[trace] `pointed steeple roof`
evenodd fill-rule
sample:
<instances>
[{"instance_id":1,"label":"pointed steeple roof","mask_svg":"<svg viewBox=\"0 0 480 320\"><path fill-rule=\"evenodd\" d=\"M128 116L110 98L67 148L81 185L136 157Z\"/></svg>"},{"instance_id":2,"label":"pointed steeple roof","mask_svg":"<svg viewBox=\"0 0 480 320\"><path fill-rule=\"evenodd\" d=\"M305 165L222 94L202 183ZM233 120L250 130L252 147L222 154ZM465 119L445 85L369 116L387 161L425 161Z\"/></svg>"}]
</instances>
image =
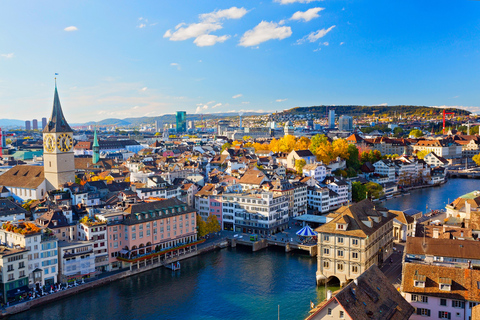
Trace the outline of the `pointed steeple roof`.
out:
<instances>
[{"instance_id":1,"label":"pointed steeple roof","mask_svg":"<svg viewBox=\"0 0 480 320\"><path fill-rule=\"evenodd\" d=\"M98 141L96 128L95 127L94 134L93 143L92 147L99 147L99 145Z\"/></svg>"},{"instance_id":2,"label":"pointed steeple roof","mask_svg":"<svg viewBox=\"0 0 480 320\"><path fill-rule=\"evenodd\" d=\"M55 83L55 89L53 107L52 114L48 122L43 131L45 133L68 132L74 132L68 124L63 114L58 94L56 82Z\"/></svg>"}]
</instances>

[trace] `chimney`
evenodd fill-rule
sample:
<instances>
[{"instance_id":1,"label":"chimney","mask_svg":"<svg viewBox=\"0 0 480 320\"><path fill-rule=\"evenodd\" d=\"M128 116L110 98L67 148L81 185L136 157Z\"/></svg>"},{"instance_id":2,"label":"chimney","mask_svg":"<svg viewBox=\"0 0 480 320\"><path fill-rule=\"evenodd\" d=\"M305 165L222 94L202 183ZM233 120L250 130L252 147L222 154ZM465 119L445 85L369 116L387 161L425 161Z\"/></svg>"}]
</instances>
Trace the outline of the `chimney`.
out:
<instances>
[{"instance_id":1,"label":"chimney","mask_svg":"<svg viewBox=\"0 0 480 320\"><path fill-rule=\"evenodd\" d=\"M332 291L331 290L327 290L327 292L326 299L329 300L332 298Z\"/></svg>"},{"instance_id":2,"label":"chimney","mask_svg":"<svg viewBox=\"0 0 480 320\"><path fill-rule=\"evenodd\" d=\"M434 228L433 231L433 238L439 238L439 230L436 228Z\"/></svg>"},{"instance_id":3,"label":"chimney","mask_svg":"<svg viewBox=\"0 0 480 320\"><path fill-rule=\"evenodd\" d=\"M471 206L469 202L467 201L469 200L465 200L465 203L466 217L464 218L469 219L470 219L471 213Z\"/></svg>"}]
</instances>

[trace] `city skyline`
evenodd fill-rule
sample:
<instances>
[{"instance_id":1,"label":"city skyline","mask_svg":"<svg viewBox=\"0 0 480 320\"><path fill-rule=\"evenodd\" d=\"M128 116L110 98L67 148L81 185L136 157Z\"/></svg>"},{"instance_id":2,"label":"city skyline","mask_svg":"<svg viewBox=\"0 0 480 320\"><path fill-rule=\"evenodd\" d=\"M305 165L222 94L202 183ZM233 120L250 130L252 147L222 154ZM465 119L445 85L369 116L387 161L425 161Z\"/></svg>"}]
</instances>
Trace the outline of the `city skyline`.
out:
<instances>
[{"instance_id":1,"label":"city skyline","mask_svg":"<svg viewBox=\"0 0 480 320\"><path fill-rule=\"evenodd\" d=\"M24 6L13 2L4 4L0 14L0 27L3 31L0 40L0 90L2 118L25 120L42 118L51 106L54 73L58 73L58 89L66 116L76 122L98 121L102 119L153 116L172 113L176 110L184 110L188 113L204 113L254 111L274 112L298 106L325 105L416 105L460 107L478 113L479 59L478 40L480 33L480 3L475 1L461 1L452 6L450 2L440 1L433 6L412 1L380 4L360 1L269 0L271 1L218 2L128 3L121 4L88 2L69 4L54 2L49 5L26 1L34 15L25 15Z\"/></svg>"}]
</instances>

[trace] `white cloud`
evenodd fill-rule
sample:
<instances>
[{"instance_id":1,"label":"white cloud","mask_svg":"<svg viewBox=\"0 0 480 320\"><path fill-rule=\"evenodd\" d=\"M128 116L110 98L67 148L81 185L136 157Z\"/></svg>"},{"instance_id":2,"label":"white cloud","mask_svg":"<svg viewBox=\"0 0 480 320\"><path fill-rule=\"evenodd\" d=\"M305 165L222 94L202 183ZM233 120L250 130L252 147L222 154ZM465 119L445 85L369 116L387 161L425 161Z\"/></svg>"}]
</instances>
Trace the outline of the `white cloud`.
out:
<instances>
[{"instance_id":1,"label":"white cloud","mask_svg":"<svg viewBox=\"0 0 480 320\"><path fill-rule=\"evenodd\" d=\"M277 99L276 102L283 102L287 100L288 99Z\"/></svg>"},{"instance_id":2,"label":"white cloud","mask_svg":"<svg viewBox=\"0 0 480 320\"><path fill-rule=\"evenodd\" d=\"M146 26L146 24L141 24L136 27L140 28L145 28Z\"/></svg>"},{"instance_id":3,"label":"white cloud","mask_svg":"<svg viewBox=\"0 0 480 320\"><path fill-rule=\"evenodd\" d=\"M147 89L147 87L144 87L140 90L142 91L146 91Z\"/></svg>"},{"instance_id":4,"label":"white cloud","mask_svg":"<svg viewBox=\"0 0 480 320\"><path fill-rule=\"evenodd\" d=\"M343 45L344 43L345 42L340 42L340 45Z\"/></svg>"},{"instance_id":5,"label":"white cloud","mask_svg":"<svg viewBox=\"0 0 480 320\"><path fill-rule=\"evenodd\" d=\"M306 42L304 41L314 42L323 37L328 33L334 28L335 28L335 24L327 29L322 29L312 32L306 36L301 39L297 40L297 44L300 44Z\"/></svg>"},{"instance_id":6,"label":"white cloud","mask_svg":"<svg viewBox=\"0 0 480 320\"><path fill-rule=\"evenodd\" d=\"M242 94L238 94L236 95L235 95L231 98L235 99L239 98L243 96Z\"/></svg>"},{"instance_id":7,"label":"white cloud","mask_svg":"<svg viewBox=\"0 0 480 320\"><path fill-rule=\"evenodd\" d=\"M255 46L259 44L273 39L277 39L281 40L291 36L292 32L290 27L284 26L280 26L274 22L270 22L262 21L255 27L251 30L246 31L240 40L239 45L246 47Z\"/></svg>"},{"instance_id":8,"label":"white cloud","mask_svg":"<svg viewBox=\"0 0 480 320\"><path fill-rule=\"evenodd\" d=\"M139 17L138 19L140 22L143 18L144 17Z\"/></svg>"},{"instance_id":9,"label":"white cloud","mask_svg":"<svg viewBox=\"0 0 480 320\"><path fill-rule=\"evenodd\" d=\"M170 66L173 66L177 68L177 70L180 70L181 69L180 64L176 63L170 63Z\"/></svg>"},{"instance_id":10,"label":"white cloud","mask_svg":"<svg viewBox=\"0 0 480 320\"><path fill-rule=\"evenodd\" d=\"M210 13L202 14L199 16L200 20L207 22L211 22L213 23L223 19L239 19L243 17L247 12L248 11L244 8L230 7L232 8L221 10L217 10Z\"/></svg>"},{"instance_id":11,"label":"white cloud","mask_svg":"<svg viewBox=\"0 0 480 320\"><path fill-rule=\"evenodd\" d=\"M191 24L186 27L180 27L172 34L170 30L169 30L164 34L164 38L168 38L172 41L181 41L186 40L192 38L196 38L200 36L223 28L219 23L206 23L202 22L200 23L195 23Z\"/></svg>"},{"instance_id":12,"label":"white cloud","mask_svg":"<svg viewBox=\"0 0 480 320\"><path fill-rule=\"evenodd\" d=\"M212 108L212 109L222 106L222 103L218 103L216 104L210 108Z\"/></svg>"},{"instance_id":13,"label":"white cloud","mask_svg":"<svg viewBox=\"0 0 480 320\"><path fill-rule=\"evenodd\" d=\"M71 26L67 27L63 30L69 32L73 31L77 31L78 29L78 28L74 26Z\"/></svg>"},{"instance_id":14,"label":"white cloud","mask_svg":"<svg viewBox=\"0 0 480 320\"><path fill-rule=\"evenodd\" d=\"M295 12L290 19L291 20L303 20L306 22L319 17L319 12L325 9L326 8L317 7L315 8L311 8L304 12L300 11Z\"/></svg>"},{"instance_id":15,"label":"white cloud","mask_svg":"<svg viewBox=\"0 0 480 320\"><path fill-rule=\"evenodd\" d=\"M195 44L200 47L208 46L212 46L219 42L222 43L227 40L230 36L229 35L219 36L207 34L205 34L197 37L194 41Z\"/></svg>"},{"instance_id":16,"label":"white cloud","mask_svg":"<svg viewBox=\"0 0 480 320\"><path fill-rule=\"evenodd\" d=\"M329 46L329 42L324 42L323 45L325 46Z\"/></svg>"},{"instance_id":17,"label":"white cloud","mask_svg":"<svg viewBox=\"0 0 480 320\"><path fill-rule=\"evenodd\" d=\"M243 101L242 104L250 104L250 102L248 101Z\"/></svg>"},{"instance_id":18,"label":"white cloud","mask_svg":"<svg viewBox=\"0 0 480 320\"><path fill-rule=\"evenodd\" d=\"M379 104L378 106L388 106L388 103L381 103L383 104Z\"/></svg>"},{"instance_id":19,"label":"white cloud","mask_svg":"<svg viewBox=\"0 0 480 320\"><path fill-rule=\"evenodd\" d=\"M196 113L203 113L201 112L208 109L208 105L204 104L206 105L201 106L197 106L195 114Z\"/></svg>"},{"instance_id":20,"label":"white cloud","mask_svg":"<svg viewBox=\"0 0 480 320\"><path fill-rule=\"evenodd\" d=\"M9 53L7 54L0 54L0 57L7 59L13 58L14 57L14 53Z\"/></svg>"},{"instance_id":21,"label":"white cloud","mask_svg":"<svg viewBox=\"0 0 480 320\"><path fill-rule=\"evenodd\" d=\"M223 42L230 38L230 35L219 36L209 34L215 31L219 30L223 28L221 21L227 19L240 19L248 12L245 8L231 7L230 9L218 10L212 12L199 15L199 22L188 24L182 22L176 25L173 32L171 29L167 30L163 36L171 41L183 41L191 38L195 38L194 42L198 47L208 46L212 46L219 42Z\"/></svg>"},{"instance_id":22,"label":"white cloud","mask_svg":"<svg viewBox=\"0 0 480 320\"><path fill-rule=\"evenodd\" d=\"M322 1L320 0L275 0L273 1L279 3L283 5L285 4L302 3L308 3L318 1Z\"/></svg>"}]
</instances>

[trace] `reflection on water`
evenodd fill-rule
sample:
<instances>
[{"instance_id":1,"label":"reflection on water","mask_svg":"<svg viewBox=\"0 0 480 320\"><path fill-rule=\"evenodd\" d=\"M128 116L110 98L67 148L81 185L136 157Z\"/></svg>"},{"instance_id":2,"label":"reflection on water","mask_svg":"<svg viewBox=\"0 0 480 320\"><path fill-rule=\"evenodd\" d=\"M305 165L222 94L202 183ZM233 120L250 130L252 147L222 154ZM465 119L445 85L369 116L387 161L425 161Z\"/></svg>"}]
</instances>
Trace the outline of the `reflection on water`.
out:
<instances>
[{"instance_id":1,"label":"reflection on water","mask_svg":"<svg viewBox=\"0 0 480 320\"><path fill-rule=\"evenodd\" d=\"M405 210L411 208L424 212L437 209L444 209L446 204L461 196L474 190L480 190L480 180L470 179L450 179L447 183L441 186L409 191L411 195L407 195L397 198L393 198L382 202L382 205L389 209L396 210ZM426 209L428 204L428 211Z\"/></svg>"},{"instance_id":2,"label":"reflection on water","mask_svg":"<svg viewBox=\"0 0 480 320\"><path fill-rule=\"evenodd\" d=\"M183 261L181 271L174 272L165 268L159 268L86 292L53 303L12 317L12 319L72 319L72 315L80 319L149 319L277 319L278 306L280 306L280 319L304 319L308 313L310 301L318 302L324 298L324 287L316 288L315 281L316 259L300 253L286 253L282 250L269 248L259 252L252 253L250 248L237 247L210 253ZM334 291L337 287L328 289Z\"/></svg>"}]
</instances>

